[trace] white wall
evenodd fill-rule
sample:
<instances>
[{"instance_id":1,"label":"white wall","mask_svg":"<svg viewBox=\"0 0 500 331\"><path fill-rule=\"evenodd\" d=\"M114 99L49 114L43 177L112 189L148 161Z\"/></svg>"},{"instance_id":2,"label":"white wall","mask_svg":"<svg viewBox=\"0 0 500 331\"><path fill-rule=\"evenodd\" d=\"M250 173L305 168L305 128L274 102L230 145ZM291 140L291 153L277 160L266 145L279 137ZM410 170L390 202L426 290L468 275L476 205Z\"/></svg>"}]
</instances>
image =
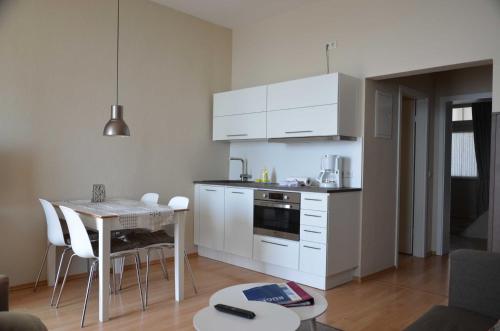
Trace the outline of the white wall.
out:
<instances>
[{"instance_id":1,"label":"white wall","mask_svg":"<svg viewBox=\"0 0 500 331\"><path fill-rule=\"evenodd\" d=\"M110 115L110 106L115 100L116 1L89 0L83 1L49 0L2 0L0 6L0 184L0 273L9 275L12 286L34 281L46 242L46 230L42 210L36 198L59 199L90 198L93 183L104 183L109 197L139 198L146 191L160 192L160 201L165 203L173 195L193 196L192 180L202 178L221 178L228 174L228 146L211 142L211 93L230 89L231 61L231 31L145 0L121 0L120 71L120 98L131 133L129 138L102 137L103 128ZM192 249L192 213L186 231L187 248Z\"/></svg>"},{"instance_id":2,"label":"white wall","mask_svg":"<svg viewBox=\"0 0 500 331\"><path fill-rule=\"evenodd\" d=\"M355 141L334 141L312 142L296 143L240 142L232 142L230 145L230 157L242 157L248 160L248 170L253 179L259 178L264 167L268 168L270 175L273 174L277 181L282 180L292 176L299 177L305 176L315 178L318 174L320 170L320 159L323 154L336 154L345 157L344 162L344 174L348 170L351 174L351 178L344 178L344 186L361 187L362 139ZM229 179L238 179L241 172L241 162L231 161L229 175Z\"/></svg>"},{"instance_id":3,"label":"white wall","mask_svg":"<svg viewBox=\"0 0 500 331\"><path fill-rule=\"evenodd\" d=\"M305 5L255 23L233 30L233 61L232 82L233 88L237 88L309 76L326 72L325 43L335 39L338 46L333 55L333 71L339 71L359 78L383 76L463 63L492 59L494 64L493 109L500 112L500 44L497 39L500 28L500 0L442 0L438 1L392 0L315 0Z\"/></svg>"}]
</instances>

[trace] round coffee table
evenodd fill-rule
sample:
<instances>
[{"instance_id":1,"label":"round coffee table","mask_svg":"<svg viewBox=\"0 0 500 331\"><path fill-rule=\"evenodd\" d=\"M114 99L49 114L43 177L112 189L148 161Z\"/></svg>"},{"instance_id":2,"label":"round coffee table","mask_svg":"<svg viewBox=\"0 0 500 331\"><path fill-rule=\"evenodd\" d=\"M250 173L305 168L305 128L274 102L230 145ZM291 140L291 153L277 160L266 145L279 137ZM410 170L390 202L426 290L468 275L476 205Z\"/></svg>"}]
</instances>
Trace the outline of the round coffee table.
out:
<instances>
[{"instance_id":1,"label":"round coffee table","mask_svg":"<svg viewBox=\"0 0 500 331\"><path fill-rule=\"evenodd\" d=\"M284 331L292 331L297 329L300 325L300 320L297 314L287 308L274 304L264 302L249 301L238 304L236 307L253 311L257 316L253 319L247 319L240 317L217 311L213 306L209 306L197 312L193 319L193 325L197 331L215 331L226 330L249 331L263 330Z\"/></svg>"},{"instance_id":2,"label":"round coffee table","mask_svg":"<svg viewBox=\"0 0 500 331\"><path fill-rule=\"evenodd\" d=\"M214 293L210 298L209 305L213 306L220 303L229 305L238 306L255 301L248 301L243 293L243 290L259 286L268 285L271 283L249 283L247 284L241 284L225 288ZM311 306L295 307L288 308L299 316L300 320L306 322L310 323L311 331L316 329L315 319L326 311L328 303L324 297L319 292L307 289L307 291L314 299L315 304Z\"/></svg>"}]
</instances>

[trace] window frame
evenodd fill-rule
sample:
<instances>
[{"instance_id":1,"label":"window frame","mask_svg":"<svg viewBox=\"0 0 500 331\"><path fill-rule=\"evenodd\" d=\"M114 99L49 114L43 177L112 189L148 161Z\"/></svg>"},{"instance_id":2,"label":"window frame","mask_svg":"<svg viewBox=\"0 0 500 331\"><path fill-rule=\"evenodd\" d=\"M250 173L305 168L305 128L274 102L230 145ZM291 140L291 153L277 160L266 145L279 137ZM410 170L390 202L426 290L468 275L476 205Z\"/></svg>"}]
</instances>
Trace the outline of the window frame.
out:
<instances>
[{"instance_id":1,"label":"window frame","mask_svg":"<svg viewBox=\"0 0 500 331\"><path fill-rule=\"evenodd\" d=\"M451 139L453 139L453 133L459 133L474 132L473 127L473 120L464 120L460 121L452 121L451 129L451 135L452 135ZM476 176L455 176L451 175L452 180L454 178L464 180L470 180L472 181L479 180L479 175L477 167L477 161L476 163ZM456 104L452 105L451 111L456 108L467 108L472 107L471 103L467 104ZM474 151L474 156L477 160L476 155L475 148ZM452 160L449 161L452 162ZM450 166L451 169L451 163Z\"/></svg>"}]
</instances>

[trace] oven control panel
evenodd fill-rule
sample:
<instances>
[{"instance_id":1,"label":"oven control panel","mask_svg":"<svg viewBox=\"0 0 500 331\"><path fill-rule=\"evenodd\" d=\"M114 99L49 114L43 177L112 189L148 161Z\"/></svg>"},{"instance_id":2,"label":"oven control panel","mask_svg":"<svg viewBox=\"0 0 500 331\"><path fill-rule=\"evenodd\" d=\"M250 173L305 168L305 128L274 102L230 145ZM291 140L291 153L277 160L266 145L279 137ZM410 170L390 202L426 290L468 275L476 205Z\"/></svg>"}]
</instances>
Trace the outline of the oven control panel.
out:
<instances>
[{"instance_id":1,"label":"oven control panel","mask_svg":"<svg viewBox=\"0 0 500 331\"><path fill-rule=\"evenodd\" d=\"M262 200L269 201L284 202L295 203L300 204L300 193L296 192L284 192L280 191L260 190L254 190L254 200Z\"/></svg>"}]
</instances>

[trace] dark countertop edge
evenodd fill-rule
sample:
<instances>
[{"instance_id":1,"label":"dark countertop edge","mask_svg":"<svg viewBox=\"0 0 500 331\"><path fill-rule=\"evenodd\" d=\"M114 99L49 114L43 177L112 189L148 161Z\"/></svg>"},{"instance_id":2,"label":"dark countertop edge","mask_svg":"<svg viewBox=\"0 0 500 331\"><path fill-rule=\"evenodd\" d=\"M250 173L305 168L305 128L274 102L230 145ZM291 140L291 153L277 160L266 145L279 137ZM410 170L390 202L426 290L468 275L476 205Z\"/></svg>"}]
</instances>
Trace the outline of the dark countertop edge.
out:
<instances>
[{"instance_id":1,"label":"dark countertop edge","mask_svg":"<svg viewBox=\"0 0 500 331\"><path fill-rule=\"evenodd\" d=\"M192 182L195 184L200 184L221 186L236 187L242 187L256 189L280 190L283 191L309 192L316 193L335 193L350 192L363 191L359 188L344 187L340 188L324 188L316 186L306 186L294 187L280 186L277 184L270 184L251 182L241 182L239 181L229 182L225 180L218 181L216 180L197 180Z\"/></svg>"}]
</instances>

